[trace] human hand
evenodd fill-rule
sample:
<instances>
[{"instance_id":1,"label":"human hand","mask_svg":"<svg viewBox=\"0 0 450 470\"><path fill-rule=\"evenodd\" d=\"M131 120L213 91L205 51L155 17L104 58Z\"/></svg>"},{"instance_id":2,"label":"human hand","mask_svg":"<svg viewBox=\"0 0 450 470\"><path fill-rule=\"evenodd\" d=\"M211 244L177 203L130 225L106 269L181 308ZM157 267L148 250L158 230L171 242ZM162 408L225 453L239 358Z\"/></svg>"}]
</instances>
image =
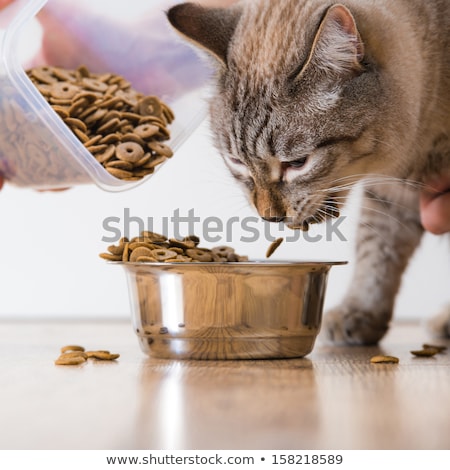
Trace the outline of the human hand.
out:
<instances>
[{"instance_id":1,"label":"human hand","mask_svg":"<svg viewBox=\"0 0 450 470\"><path fill-rule=\"evenodd\" d=\"M450 231L450 174L446 174L430 180L426 183L426 187L422 191L420 197L420 211L422 226L428 231L437 235L443 234Z\"/></svg>"},{"instance_id":2,"label":"human hand","mask_svg":"<svg viewBox=\"0 0 450 470\"><path fill-rule=\"evenodd\" d=\"M4 8L14 1L15 0L0 0L0 10Z\"/></svg>"}]
</instances>

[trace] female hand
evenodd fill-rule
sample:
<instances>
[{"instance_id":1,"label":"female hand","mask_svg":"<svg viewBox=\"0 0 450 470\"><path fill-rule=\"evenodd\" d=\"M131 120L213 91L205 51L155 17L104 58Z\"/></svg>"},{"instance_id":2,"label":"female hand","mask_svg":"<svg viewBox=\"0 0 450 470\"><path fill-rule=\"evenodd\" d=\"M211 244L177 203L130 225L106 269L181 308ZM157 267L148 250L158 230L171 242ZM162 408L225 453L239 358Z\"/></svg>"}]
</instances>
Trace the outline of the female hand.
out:
<instances>
[{"instance_id":1,"label":"female hand","mask_svg":"<svg viewBox=\"0 0 450 470\"><path fill-rule=\"evenodd\" d=\"M428 181L425 188L420 195L420 211L422 224L425 230L437 235L443 234L450 231L450 173Z\"/></svg>"},{"instance_id":2,"label":"female hand","mask_svg":"<svg viewBox=\"0 0 450 470\"><path fill-rule=\"evenodd\" d=\"M0 10L4 8L14 1L15 0L0 0Z\"/></svg>"}]
</instances>

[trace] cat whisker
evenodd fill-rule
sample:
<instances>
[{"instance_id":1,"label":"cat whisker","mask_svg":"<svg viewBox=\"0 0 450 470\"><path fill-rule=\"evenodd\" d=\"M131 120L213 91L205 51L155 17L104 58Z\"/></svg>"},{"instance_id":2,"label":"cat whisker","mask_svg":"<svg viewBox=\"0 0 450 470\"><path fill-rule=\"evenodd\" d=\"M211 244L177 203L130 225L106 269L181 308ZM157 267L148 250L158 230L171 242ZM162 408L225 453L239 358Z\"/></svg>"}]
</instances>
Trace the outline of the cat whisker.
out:
<instances>
[{"instance_id":1,"label":"cat whisker","mask_svg":"<svg viewBox=\"0 0 450 470\"><path fill-rule=\"evenodd\" d=\"M385 200L386 205L394 206L395 207L402 210L404 212L406 211L411 212L412 215L417 213L417 209L415 208L406 206L398 202L397 202L390 200ZM337 200L343 205L347 202L347 198L344 196L332 196L334 197L332 198ZM384 201L378 197L377 197L377 200L382 203ZM365 207L363 203L360 207ZM387 211L386 211L385 215L388 215Z\"/></svg>"},{"instance_id":2,"label":"cat whisker","mask_svg":"<svg viewBox=\"0 0 450 470\"><path fill-rule=\"evenodd\" d=\"M395 217L393 215L377 209L363 205L362 208L365 210L375 214L380 215L385 219L388 219L388 222L391 223L395 222L397 224L403 229L409 232L413 232L412 231L411 227ZM393 227L391 224L392 230L398 230L398 227ZM359 223L363 224L364 220L360 219ZM382 232L384 233L383 237L387 236L386 235L386 232Z\"/></svg>"},{"instance_id":3,"label":"cat whisker","mask_svg":"<svg viewBox=\"0 0 450 470\"><path fill-rule=\"evenodd\" d=\"M345 176L339 178L335 180L336 182L343 181L350 179L356 179L360 180L368 178L372 178L382 180L394 180L403 183L407 181L422 184L420 181L413 180L406 178L402 178L383 174L371 173L357 173Z\"/></svg>"},{"instance_id":4,"label":"cat whisker","mask_svg":"<svg viewBox=\"0 0 450 470\"><path fill-rule=\"evenodd\" d=\"M416 215L418 211L418 207L413 207L402 204L400 202L392 200L393 199L384 199L377 194L370 191L367 191L367 195L368 194L373 197L379 202L383 204L385 204L386 207L391 206L401 209L403 211L408 211Z\"/></svg>"},{"instance_id":5,"label":"cat whisker","mask_svg":"<svg viewBox=\"0 0 450 470\"><path fill-rule=\"evenodd\" d=\"M378 238L382 238L383 236L383 234L378 231L373 225L367 222L363 221L359 221L360 226L362 226L366 228L376 235Z\"/></svg>"},{"instance_id":6,"label":"cat whisker","mask_svg":"<svg viewBox=\"0 0 450 470\"><path fill-rule=\"evenodd\" d=\"M325 222L328 218L329 220L329 214L325 209L324 211L323 206L321 207L317 207L317 212L324 218L319 222ZM359 223L374 232L377 236L381 237L382 236L378 230L377 230L369 224L365 222L360 220Z\"/></svg>"},{"instance_id":7,"label":"cat whisker","mask_svg":"<svg viewBox=\"0 0 450 470\"><path fill-rule=\"evenodd\" d=\"M359 175L353 175L355 176L346 177L336 180L333 182L344 181L351 178L352 181L341 185L333 184L333 186L321 191L332 192L337 192L349 189L353 189L356 185L360 184L364 188L372 186L391 185L401 185L417 189L424 189L428 187L422 182L406 179L377 175L364 176L364 178L358 179Z\"/></svg>"},{"instance_id":8,"label":"cat whisker","mask_svg":"<svg viewBox=\"0 0 450 470\"><path fill-rule=\"evenodd\" d=\"M391 150L392 152L393 150L396 155L398 153L398 149L396 145L379 139L374 138L373 141L374 142L377 144L379 144L385 148Z\"/></svg>"}]
</instances>

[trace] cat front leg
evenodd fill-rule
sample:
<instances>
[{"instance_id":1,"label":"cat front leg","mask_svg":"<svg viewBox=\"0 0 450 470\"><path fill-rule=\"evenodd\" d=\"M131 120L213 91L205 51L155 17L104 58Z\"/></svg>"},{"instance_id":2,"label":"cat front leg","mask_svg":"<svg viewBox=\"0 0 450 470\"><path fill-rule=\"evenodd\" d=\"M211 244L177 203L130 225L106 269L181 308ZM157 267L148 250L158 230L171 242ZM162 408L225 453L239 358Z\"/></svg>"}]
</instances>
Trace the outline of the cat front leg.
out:
<instances>
[{"instance_id":1,"label":"cat front leg","mask_svg":"<svg viewBox=\"0 0 450 470\"><path fill-rule=\"evenodd\" d=\"M428 321L427 327L432 336L436 338L450 338L450 303L449 305L444 306L439 313Z\"/></svg>"},{"instance_id":2,"label":"cat front leg","mask_svg":"<svg viewBox=\"0 0 450 470\"><path fill-rule=\"evenodd\" d=\"M408 189L396 188L388 192L382 188L376 192L372 188L364 193L356 246L356 261L351 284L342 304L325 315L322 331L325 338L334 343L362 345L376 344L387 332L393 311L395 299L401 283L401 278L410 258L420 241L423 231L419 218L417 191Z\"/></svg>"}]
</instances>

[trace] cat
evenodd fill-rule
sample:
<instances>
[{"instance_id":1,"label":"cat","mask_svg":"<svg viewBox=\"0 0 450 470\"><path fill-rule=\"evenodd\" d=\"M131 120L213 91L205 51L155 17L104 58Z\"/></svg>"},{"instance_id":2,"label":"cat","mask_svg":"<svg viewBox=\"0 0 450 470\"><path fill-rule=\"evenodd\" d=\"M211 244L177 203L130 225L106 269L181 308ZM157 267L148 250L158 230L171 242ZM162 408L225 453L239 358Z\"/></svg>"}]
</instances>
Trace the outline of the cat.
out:
<instances>
[{"instance_id":1,"label":"cat","mask_svg":"<svg viewBox=\"0 0 450 470\"><path fill-rule=\"evenodd\" d=\"M309 225L337 215L352 187L363 180L365 185L356 246L356 265L351 285L341 305L326 313L322 330L324 338L336 343L369 345L378 343L388 330L403 273L424 232L419 215L419 193L425 178L450 169L450 0L344 0L340 3L324 0L244 0L226 8L206 8L194 3L177 4L167 12L168 21L182 36L211 57L215 67L215 90L210 103L210 118L215 144L233 175L242 185L261 217L274 222L284 221L290 228L307 230ZM434 326L437 335L450 337L450 307L445 307Z\"/></svg>"}]
</instances>

